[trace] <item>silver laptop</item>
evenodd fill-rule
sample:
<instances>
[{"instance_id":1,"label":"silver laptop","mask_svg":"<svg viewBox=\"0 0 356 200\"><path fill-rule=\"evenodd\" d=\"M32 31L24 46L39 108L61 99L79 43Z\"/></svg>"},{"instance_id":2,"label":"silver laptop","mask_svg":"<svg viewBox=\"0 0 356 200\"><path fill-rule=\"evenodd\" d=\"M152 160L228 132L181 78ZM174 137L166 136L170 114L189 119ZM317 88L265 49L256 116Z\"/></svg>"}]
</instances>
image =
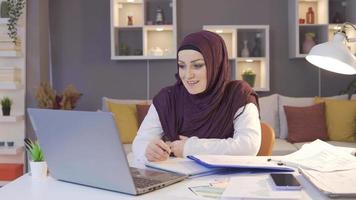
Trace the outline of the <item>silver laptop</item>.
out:
<instances>
[{"instance_id":1,"label":"silver laptop","mask_svg":"<svg viewBox=\"0 0 356 200\"><path fill-rule=\"evenodd\" d=\"M65 111L60 110L38 109L33 109L29 108L28 111L34 129L45 156L51 176L59 180L114 191L135 195L146 193L180 181L186 178L186 175L150 170L133 168L129 167L121 140L112 114L108 112Z\"/></svg>"}]
</instances>

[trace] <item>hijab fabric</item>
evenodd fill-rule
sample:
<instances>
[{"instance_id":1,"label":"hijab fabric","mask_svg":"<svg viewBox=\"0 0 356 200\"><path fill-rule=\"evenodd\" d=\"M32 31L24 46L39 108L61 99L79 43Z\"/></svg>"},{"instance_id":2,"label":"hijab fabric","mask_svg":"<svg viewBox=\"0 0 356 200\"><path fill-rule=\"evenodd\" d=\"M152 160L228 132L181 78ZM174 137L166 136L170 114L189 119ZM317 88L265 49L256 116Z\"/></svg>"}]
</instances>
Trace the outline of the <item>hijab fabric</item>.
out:
<instances>
[{"instance_id":1,"label":"hijab fabric","mask_svg":"<svg viewBox=\"0 0 356 200\"><path fill-rule=\"evenodd\" d=\"M257 95L247 83L243 81L230 81L230 67L228 61L228 56L225 44L222 38L217 34L207 31L200 31L188 35L184 38L177 52L178 59L178 52L182 50L189 49L199 51L203 56L207 70L207 88L202 93L196 94L190 94L183 85L182 81L177 72L176 77L177 81L174 85L162 89L153 99L153 103L157 111L164 133L163 140L173 141L179 139L178 135L183 135L189 137L196 136L200 138L220 138L220 139L232 137L234 133L233 121L237 110L249 103L254 103L258 108L258 99Z\"/></svg>"}]
</instances>

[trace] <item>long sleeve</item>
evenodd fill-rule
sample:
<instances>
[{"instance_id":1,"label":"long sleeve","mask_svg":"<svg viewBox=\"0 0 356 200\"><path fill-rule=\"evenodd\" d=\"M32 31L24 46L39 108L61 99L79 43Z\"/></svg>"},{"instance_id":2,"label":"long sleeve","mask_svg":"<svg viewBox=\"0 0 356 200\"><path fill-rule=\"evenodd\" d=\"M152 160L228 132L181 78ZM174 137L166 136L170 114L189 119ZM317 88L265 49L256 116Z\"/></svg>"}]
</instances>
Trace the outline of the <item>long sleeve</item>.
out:
<instances>
[{"instance_id":1,"label":"long sleeve","mask_svg":"<svg viewBox=\"0 0 356 200\"><path fill-rule=\"evenodd\" d=\"M196 137L190 137L186 142L184 148L184 156L196 154L215 154L238 155L257 155L261 141L261 131L258 110L255 104L249 103L242 114L234 120L234 134L232 138L224 139L200 139ZM163 134L163 131L158 114L153 104L152 104L144 120L143 121L133 142L132 148L135 156L139 161L147 161L145 153L148 143L154 139L162 138ZM235 116L242 112L243 106L236 112Z\"/></svg>"},{"instance_id":2,"label":"long sleeve","mask_svg":"<svg viewBox=\"0 0 356 200\"><path fill-rule=\"evenodd\" d=\"M260 147L261 139L261 129L258 111L257 107L252 103L246 104L245 110L239 117L234 120L234 134L232 138L222 139L200 139L196 137L190 137L186 142L184 148L183 156L198 154L213 154L236 155L257 155ZM236 113L235 116L242 112L243 108L242 106Z\"/></svg>"},{"instance_id":3,"label":"long sleeve","mask_svg":"<svg viewBox=\"0 0 356 200\"><path fill-rule=\"evenodd\" d=\"M163 131L159 118L158 114L153 104L150 107L148 112L141 125L133 142L132 147L133 152L136 159L143 162L147 161L145 154L146 148L150 141L161 138L163 135Z\"/></svg>"}]
</instances>

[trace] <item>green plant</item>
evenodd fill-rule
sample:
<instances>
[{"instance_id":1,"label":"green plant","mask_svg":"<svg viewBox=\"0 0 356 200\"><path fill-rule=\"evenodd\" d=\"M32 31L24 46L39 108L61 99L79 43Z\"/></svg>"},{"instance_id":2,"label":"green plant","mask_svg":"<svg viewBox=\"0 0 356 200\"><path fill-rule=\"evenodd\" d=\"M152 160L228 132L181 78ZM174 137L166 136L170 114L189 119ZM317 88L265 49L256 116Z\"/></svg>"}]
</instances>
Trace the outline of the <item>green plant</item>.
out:
<instances>
[{"instance_id":1,"label":"green plant","mask_svg":"<svg viewBox=\"0 0 356 200\"><path fill-rule=\"evenodd\" d=\"M9 19L7 24L8 28L8 34L9 36L16 45L18 43L17 30L17 23L21 15L22 13L23 15L23 9L25 6L25 0L7 0L9 12Z\"/></svg>"},{"instance_id":2,"label":"green plant","mask_svg":"<svg viewBox=\"0 0 356 200\"><path fill-rule=\"evenodd\" d=\"M248 75L255 75L255 74L252 69L248 69L244 70L242 74L243 76Z\"/></svg>"},{"instance_id":3,"label":"green plant","mask_svg":"<svg viewBox=\"0 0 356 200\"><path fill-rule=\"evenodd\" d=\"M26 138L24 140L26 149L30 155L33 162L40 162L44 161L44 157L42 149L41 149L39 144L38 141L32 142L30 139Z\"/></svg>"},{"instance_id":4,"label":"green plant","mask_svg":"<svg viewBox=\"0 0 356 200\"><path fill-rule=\"evenodd\" d=\"M2 108L11 108L12 102L12 101L9 97L5 97L1 99L1 104Z\"/></svg>"}]
</instances>

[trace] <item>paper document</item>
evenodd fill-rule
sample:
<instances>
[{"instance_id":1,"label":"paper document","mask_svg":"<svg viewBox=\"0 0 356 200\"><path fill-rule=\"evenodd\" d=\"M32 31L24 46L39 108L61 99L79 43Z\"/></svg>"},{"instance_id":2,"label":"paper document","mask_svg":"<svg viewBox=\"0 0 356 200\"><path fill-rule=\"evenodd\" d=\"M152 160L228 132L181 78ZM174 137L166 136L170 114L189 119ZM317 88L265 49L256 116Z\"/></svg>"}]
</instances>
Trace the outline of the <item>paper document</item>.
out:
<instances>
[{"instance_id":1,"label":"paper document","mask_svg":"<svg viewBox=\"0 0 356 200\"><path fill-rule=\"evenodd\" d=\"M276 190L273 188L272 183L268 174L259 174L255 175L239 176L231 178L228 186L225 190L223 194L221 199L225 200L236 199L295 199L302 199L302 191L296 191Z\"/></svg>"},{"instance_id":2,"label":"paper document","mask_svg":"<svg viewBox=\"0 0 356 200\"><path fill-rule=\"evenodd\" d=\"M356 169L350 170L331 172L321 172L313 170L303 169L300 168L299 170L303 176L322 192L331 197L356 197Z\"/></svg>"},{"instance_id":3,"label":"paper document","mask_svg":"<svg viewBox=\"0 0 356 200\"><path fill-rule=\"evenodd\" d=\"M278 165L274 162L269 162L269 157L263 156L238 156L218 155L195 155L187 157L191 159L204 166L212 168L229 168L246 170L250 170L251 172L266 171L295 171L292 168L285 166Z\"/></svg>"},{"instance_id":4,"label":"paper document","mask_svg":"<svg viewBox=\"0 0 356 200\"><path fill-rule=\"evenodd\" d=\"M285 156L281 156L280 160L284 162L288 165L291 165L297 167L301 167L305 168L312 169L324 172L328 172L342 170L356 169L356 157L349 152L344 149L336 147L320 140L315 140L314 142L307 144L303 145L301 149L291 154Z\"/></svg>"},{"instance_id":5,"label":"paper document","mask_svg":"<svg viewBox=\"0 0 356 200\"><path fill-rule=\"evenodd\" d=\"M155 162L149 162L145 164L148 168L149 167L166 171L178 173L183 174L190 176L193 176L218 171L218 169L213 169L202 166L189 159L183 158L176 158L172 157L165 161Z\"/></svg>"}]
</instances>

